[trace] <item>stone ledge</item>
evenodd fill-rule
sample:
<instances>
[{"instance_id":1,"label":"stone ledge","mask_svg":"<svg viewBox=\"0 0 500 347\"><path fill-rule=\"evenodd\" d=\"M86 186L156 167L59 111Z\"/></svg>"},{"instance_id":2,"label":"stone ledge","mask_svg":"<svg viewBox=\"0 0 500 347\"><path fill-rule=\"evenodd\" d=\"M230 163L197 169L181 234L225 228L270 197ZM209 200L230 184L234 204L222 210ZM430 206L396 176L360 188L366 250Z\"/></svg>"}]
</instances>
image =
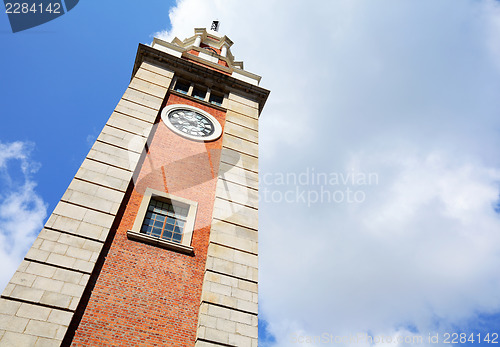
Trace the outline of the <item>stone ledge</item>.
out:
<instances>
[{"instance_id":1,"label":"stone ledge","mask_svg":"<svg viewBox=\"0 0 500 347\"><path fill-rule=\"evenodd\" d=\"M142 242L159 247L176 251L190 255L194 255L194 248L190 247L173 242L161 239L147 235L143 234L130 230L127 231L127 236L129 239Z\"/></svg>"}]
</instances>

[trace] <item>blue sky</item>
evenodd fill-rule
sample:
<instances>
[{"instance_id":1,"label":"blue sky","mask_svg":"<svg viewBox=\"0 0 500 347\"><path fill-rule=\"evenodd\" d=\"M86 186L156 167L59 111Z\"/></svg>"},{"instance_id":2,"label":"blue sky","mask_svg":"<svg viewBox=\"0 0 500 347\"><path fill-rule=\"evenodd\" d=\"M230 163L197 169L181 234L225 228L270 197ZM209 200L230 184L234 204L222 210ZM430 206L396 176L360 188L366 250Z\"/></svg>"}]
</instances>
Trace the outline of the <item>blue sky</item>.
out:
<instances>
[{"instance_id":1,"label":"blue sky","mask_svg":"<svg viewBox=\"0 0 500 347\"><path fill-rule=\"evenodd\" d=\"M298 1L252 1L204 0L121 2L118 9L107 2L81 1L73 10L49 23L12 35L6 15L0 16L0 38L2 45L0 83L1 118L0 137L0 226L4 269L0 276L3 287L67 186L129 83L138 43L151 43L154 34L165 39L191 37L194 27L207 27L213 19L221 19L221 32L235 41L232 51L248 70L263 76L262 86L272 91L260 122L260 171L261 175L260 236L260 312L267 321L259 326L262 346L315 345L290 343L290 336L303 335L372 333L392 336L452 332L499 333L500 292L500 220L497 212L500 176L500 98L500 7L495 0L388 0L383 3L367 0L340 0L310 4ZM375 174L378 179L367 184L345 183L303 184L275 179L281 175L313 177L313 173L337 176ZM358 202L328 199L321 189L337 193L358 192Z\"/></svg>"}]
</instances>

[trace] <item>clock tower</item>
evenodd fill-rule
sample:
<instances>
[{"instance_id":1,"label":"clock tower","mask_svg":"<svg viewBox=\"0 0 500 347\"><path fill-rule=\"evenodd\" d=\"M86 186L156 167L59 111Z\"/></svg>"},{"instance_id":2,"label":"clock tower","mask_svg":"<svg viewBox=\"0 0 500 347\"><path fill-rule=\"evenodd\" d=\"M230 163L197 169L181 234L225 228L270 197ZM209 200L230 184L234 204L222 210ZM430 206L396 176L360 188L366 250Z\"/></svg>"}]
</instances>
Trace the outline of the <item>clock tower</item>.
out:
<instances>
[{"instance_id":1,"label":"clock tower","mask_svg":"<svg viewBox=\"0 0 500 347\"><path fill-rule=\"evenodd\" d=\"M114 345L143 346L257 346L258 336L258 119L270 91L259 87L260 77L243 69L243 62L235 60L231 52L232 41L215 31L199 28L190 38L168 42L155 38L152 45L139 45L130 84L74 178L0 298L0 346L105 346Z\"/></svg>"}]
</instances>

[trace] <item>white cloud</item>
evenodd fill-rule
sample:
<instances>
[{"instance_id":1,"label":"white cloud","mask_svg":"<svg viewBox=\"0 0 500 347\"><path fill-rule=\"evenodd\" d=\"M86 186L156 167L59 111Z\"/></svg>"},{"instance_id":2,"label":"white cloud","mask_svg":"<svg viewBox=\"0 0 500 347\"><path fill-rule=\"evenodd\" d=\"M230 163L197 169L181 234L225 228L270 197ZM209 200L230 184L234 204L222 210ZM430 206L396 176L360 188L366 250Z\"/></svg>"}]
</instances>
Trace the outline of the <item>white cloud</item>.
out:
<instances>
[{"instance_id":1,"label":"white cloud","mask_svg":"<svg viewBox=\"0 0 500 347\"><path fill-rule=\"evenodd\" d=\"M26 154L24 149L25 145L23 142L15 142L8 144L0 144L0 168L4 168L6 166L8 159L26 159Z\"/></svg>"},{"instance_id":2,"label":"white cloud","mask_svg":"<svg viewBox=\"0 0 500 347\"><path fill-rule=\"evenodd\" d=\"M36 184L32 178L32 174L38 170L39 164L33 161L30 156L33 145L29 143L19 141L10 143L0 143L0 245L0 257L3 261L0 273L0 281L2 288L6 285L15 271L43 225L43 221L47 214L47 206L35 190Z\"/></svg>"},{"instance_id":3,"label":"white cloud","mask_svg":"<svg viewBox=\"0 0 500 347\"><path fill-rule=\"evenodd\" d=\"M278 0L271 1L185 0L170 12L172 31L160 33L165 38L192 36L194 27L207 27L215 17L221 21L221 31L234 41L233 54L244 61L247 69L263 76L262 85L272 91L260 121L260 172L303 172L308 168L321 172L376 172L379 178L378 184L361 187L367 196L363 204L316 204L307 209L306 204L260 203L260 308L280 346L291 345L290 334L300 331L306 334L369 332L394 335L408 333L409 327L425 334L473 319L477 314L500 312L500 276L497 270L500 251L500 218L493 208L499 197L500 165L499 149L500 76L498 43L500 39L500 6L493 0L390 1L348 0L316 3ZM268 189L283 191L293 186L267 186Z\"/></svg>"}]
</instances>

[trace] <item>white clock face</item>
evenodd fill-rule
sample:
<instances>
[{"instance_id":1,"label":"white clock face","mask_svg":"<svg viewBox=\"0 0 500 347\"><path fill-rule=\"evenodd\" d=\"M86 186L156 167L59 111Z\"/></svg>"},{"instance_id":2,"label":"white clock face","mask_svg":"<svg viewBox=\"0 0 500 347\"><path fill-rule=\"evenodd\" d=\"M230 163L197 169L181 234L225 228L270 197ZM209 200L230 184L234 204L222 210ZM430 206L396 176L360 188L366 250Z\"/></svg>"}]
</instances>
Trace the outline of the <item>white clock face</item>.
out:
<instances>
[{"instance_id":1,"label":"white clock face","mask_svg":"<svg viewBox=\"0 0 500 347\"><path fill-rule=\"evenodd\" d=\"M176 133L191 140L206 141L211 141L219 138L222 132L221 124L211 115L204 111L188 105L176 104L178 105L169 105L162 110L162 119L169 128Z\"/></svg>"},{"instance_id":2,"label":"white clock face","mask_svg":"<svg viewBox=\"0 0 500 347\"><path fill-rule=\"evenodd\" d=\"M215 129L215 126L212 121L205 116L198 112L192 110L184 109L175 109L168 114L168 118L171 124L177 129L188 135L199 137L207 137L213 134Z\"/></svg>"}]
</instances>

